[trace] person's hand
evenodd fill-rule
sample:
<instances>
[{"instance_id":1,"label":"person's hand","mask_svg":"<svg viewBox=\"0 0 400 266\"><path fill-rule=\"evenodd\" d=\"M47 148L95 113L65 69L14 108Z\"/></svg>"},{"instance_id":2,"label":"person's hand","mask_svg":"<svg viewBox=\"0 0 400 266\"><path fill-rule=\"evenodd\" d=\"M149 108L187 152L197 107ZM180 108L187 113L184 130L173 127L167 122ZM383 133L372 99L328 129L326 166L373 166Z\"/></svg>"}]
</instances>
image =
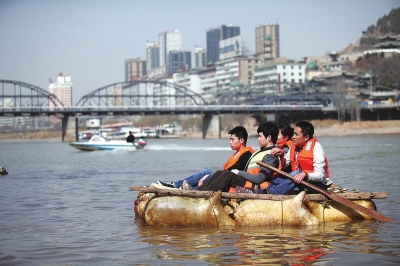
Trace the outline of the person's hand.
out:
<instances>
[{"instance_id":1,"label":"person's hand","mask_svg":"<svg viewBox=\"0 0 400 266\"><path fill-rule=\"evenodd\" d=\"M302 172L297 174L293 177L293 181L296 183L301 183L301 181L305 180L306 174L307 173Z\"/></svg>"},{"instance_id":2,"label":"person's hand","mask_svg":"<svg viewBox=\"0 0 400 266\"><path fill-rule=\"evenodd\" d=\"M203 181L210 175L206 175L204 176L199 180L198 185L199 187L203 185Z\"/></svg>"},{"instance_id":3,"label":"person's hand","mask_svg":"<svg viewBox=\"0 0 400 266\"><path fill-rule=\"evenodd\" d=\"M282 149L277 148L273 148L272 150L271 148L271 154L276 154L274 155L280 156L284 155L284 150Z\"/></svg>"},{"instance_id":4,"label":"person's hand","mask_svg":"<svg viewBox=\"0 0 400 266\"><path fill-rule=\"evenodd\" d=\"M240 171L236 169L232 169L231 172L235 174L238 174L239 172Z\"/></svg>"}]
</instances>

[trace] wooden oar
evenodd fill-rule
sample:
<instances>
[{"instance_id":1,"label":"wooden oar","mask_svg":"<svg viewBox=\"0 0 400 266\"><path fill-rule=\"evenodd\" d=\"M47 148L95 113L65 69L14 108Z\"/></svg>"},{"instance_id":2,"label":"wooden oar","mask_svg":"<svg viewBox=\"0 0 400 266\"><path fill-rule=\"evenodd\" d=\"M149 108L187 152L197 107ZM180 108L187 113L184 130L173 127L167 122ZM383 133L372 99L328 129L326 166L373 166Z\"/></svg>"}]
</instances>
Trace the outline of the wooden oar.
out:
<instances>
[{"instance_id":1,"label":"wooden oar","mask_svg":"<svg viewBox=\"0 0 400 266\"><path fill-rule=\"evenodd\" d=\"M358 204L341 196L336 193L324 190L303 180L301 183L305 186L311 188L330 199L347 206L376 219L382 222L398 222L390 217L385 216ZM293 180L293 177L289 174L263 162L256 162L261 166L269 169L276 172L282 176Z\"/></svg>"}]
</instances>

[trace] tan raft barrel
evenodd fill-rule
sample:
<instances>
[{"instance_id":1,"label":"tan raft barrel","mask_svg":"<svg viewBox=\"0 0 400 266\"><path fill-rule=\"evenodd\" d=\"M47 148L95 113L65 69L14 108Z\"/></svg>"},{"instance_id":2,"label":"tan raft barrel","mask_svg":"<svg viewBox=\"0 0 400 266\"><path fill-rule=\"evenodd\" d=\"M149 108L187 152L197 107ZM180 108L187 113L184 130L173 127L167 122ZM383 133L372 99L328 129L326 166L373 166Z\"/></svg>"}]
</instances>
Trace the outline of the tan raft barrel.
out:
<instances>
[{"instance_id":1,"label":"tan raft barrel","mask_svg":"<svg viewBox=\"0 0 400 266\"><path fill-rule=\"evenodd\" d=\"M277 225L313 225L322 222L331 222L357 220L374 220L372 218L334 201L327 201L324 196L316 194L305 195L304 191L294 196L282 196L219 192L189 191L173 189L162 187L131 187L130 190L141 191L135 202L135 214L148 224L154 226L234 226ZM383 192L370 192L368 193L341 193L342 196L352 200L368 209L375 210L376 208L372 198L386 198L387 194ZM225 199L221 205L221 198Z\"/></svg>"}]
</instances>

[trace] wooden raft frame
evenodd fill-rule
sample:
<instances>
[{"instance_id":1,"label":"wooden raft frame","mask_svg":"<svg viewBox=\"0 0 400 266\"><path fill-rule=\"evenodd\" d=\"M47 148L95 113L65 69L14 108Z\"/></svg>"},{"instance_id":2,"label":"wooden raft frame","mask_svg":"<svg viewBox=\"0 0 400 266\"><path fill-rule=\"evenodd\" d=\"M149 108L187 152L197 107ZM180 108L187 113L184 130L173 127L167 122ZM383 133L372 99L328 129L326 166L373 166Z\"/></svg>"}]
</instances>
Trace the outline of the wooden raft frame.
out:
<instances>
[{"instance_id":1,"label":"wooden raft frame","mask_svg":"<svg viewBox=\"0 0 400 266\"><path fill-rule=\"evenodd\" d=\"M131 191L138 191L142 193L154 193L160 196L180 196L198 198L209 198L216 192L210 191L186 190L165 188L165 189L150 187L136 186L132 186L128 189ZM281 195L259 194L235 193L226 192L222 192L222 198L233 199L257 199L279 201L290 199L295 197L297 195ZM347 199L352 200L362 200L383 199L387 198L387 192L361 192L359 193L347 192L344 193L337 193L341 196ZM329 200L326 197L320 194L306 194L305 199L308 200L318 202L324 202Z\"/></svg>"}]
</instances>

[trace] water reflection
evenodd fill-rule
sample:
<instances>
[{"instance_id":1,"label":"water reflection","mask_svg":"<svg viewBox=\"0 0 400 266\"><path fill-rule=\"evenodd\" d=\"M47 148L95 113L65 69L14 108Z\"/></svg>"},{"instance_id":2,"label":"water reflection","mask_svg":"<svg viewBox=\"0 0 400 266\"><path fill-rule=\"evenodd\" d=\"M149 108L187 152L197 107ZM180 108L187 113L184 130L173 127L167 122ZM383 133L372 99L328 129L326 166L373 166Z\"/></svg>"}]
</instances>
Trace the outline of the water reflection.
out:
<instances>
[{"instance_id":1,"label":"water reflection","mask_svg":"<svg viewBox=\"0 0 400 266\"><path fill-rule=\"evenodd\" d=\"M342 252L351 252L357 249L358 257L362 254L374 254L379 257L387 256L379 259L389 261L400 254L393 254L393 242L399 243L398 233L395 240L386 241L382 238L381 225L371 222L328 223L310 227L286 227L274 226L227 228L190 228L168 227L150 227L137 220L139 224L137 230L140 236L139 240L153 247L153 255L162 260L186 261L203 261L213 264L230 264L247 265L251 264L290 265L331 264L339 259L333 253Z\"/></svg>"}]
</instances>

